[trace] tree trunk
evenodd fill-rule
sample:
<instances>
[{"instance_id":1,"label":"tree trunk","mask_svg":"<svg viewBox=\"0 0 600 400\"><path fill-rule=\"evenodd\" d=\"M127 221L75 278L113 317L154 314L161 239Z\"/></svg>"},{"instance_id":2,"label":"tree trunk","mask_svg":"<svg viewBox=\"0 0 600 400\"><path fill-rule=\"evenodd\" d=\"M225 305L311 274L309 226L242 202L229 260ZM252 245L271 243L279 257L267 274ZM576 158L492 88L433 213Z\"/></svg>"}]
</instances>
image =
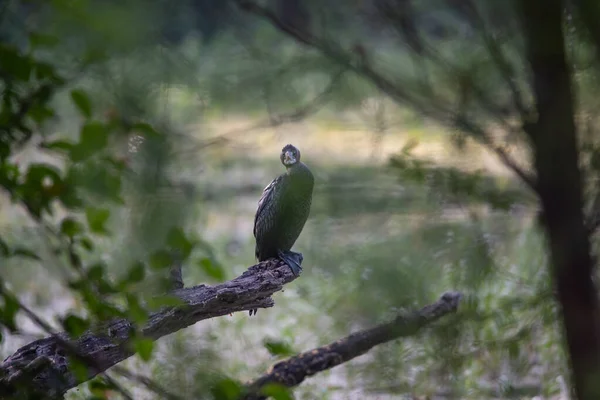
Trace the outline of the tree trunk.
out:
<instances>
[{"instance_id":1,"label":"tree trunk","mask_svg":"<svg viewBox=\"0 0 600 400\"><path fill-rule=\"evenodd\" d=\"M571 85L571 72L568 66L565 53L564 33L562 28L563 4L561 0L528 0L518 2L521 7L527 56L531 69L533 87L538 119L528 124L526 130L532 143L543 215L542 220L549 243L553 277L558 301L561 307L563 324L573 373L572 381L577 398L581 400L600 399L600 335L599 302L593 278L593 265L590 243L584 220L583 207L582 179L579 167L577 138L574 120L574 96Z\"/></svg>"}]
</instances>

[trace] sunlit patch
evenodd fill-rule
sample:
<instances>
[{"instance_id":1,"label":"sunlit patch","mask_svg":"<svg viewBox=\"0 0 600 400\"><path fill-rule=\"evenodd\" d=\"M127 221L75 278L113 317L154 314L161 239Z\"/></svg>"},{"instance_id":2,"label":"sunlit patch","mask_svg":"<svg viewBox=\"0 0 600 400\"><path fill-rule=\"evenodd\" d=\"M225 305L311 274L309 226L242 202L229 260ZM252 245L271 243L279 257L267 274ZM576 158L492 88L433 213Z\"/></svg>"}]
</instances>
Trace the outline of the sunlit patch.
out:
<instances>
[{"instance_id":1,"label":"sunlit patch","mask_svg":"<svg viewBox=\"0 0 600 400\"><path fill-rule=\"evenodd\" d=\"M144 138L143 136L134 134L133 136L132 134L128 141L128 151L130 154L134 154L138 152L145 139Z\"/></svg>"}]
</instances>

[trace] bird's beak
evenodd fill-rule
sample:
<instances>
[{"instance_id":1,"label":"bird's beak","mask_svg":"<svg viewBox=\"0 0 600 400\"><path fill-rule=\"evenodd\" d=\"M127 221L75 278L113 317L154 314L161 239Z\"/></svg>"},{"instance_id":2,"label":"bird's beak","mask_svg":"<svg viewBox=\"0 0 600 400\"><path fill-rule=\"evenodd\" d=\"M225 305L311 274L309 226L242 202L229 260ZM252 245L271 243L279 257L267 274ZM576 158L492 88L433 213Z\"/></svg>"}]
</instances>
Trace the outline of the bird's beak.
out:
<instances>
[{"instance_id":1,"label":"bird's beak","mask_svg":"<svg viewBox=\"0 0 600 400\"><path fill-rule=\"evenodd\" d=\"M293 164L297 161L291 151L286 151L284 155L284 162L286 165Z\"/></svg>"}]
</instances>

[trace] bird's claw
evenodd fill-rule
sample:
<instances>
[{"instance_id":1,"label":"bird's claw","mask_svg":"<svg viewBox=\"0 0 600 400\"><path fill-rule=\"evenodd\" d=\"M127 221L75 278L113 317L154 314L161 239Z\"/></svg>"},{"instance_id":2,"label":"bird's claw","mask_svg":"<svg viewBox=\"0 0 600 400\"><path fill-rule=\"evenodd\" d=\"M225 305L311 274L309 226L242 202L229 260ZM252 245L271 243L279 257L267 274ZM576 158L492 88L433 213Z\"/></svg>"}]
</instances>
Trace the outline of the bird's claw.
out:
<instances>
[{"instance_id":1,"label":"bird's claw","mask_svg":"<svg viewBox=\"0 0 600 400\"><path fill-rule=\"evenodd\" d=\"M303 254L290 251L283 251L279 250L278 253L279 258L287 264L290 268L295 276L299 276L302 271L301 265L303 261Z\"/></svg>"},{"instance_id":2,"label":"bird's claw","mask_svg":"<svg viewBox=\"0 0 600 400\"><path fill-rule=\"evenodd\" d=\"M278 251L278 257L289 266L292 272L295 276L299 276L302 271L301 265L303 261L303 254L290 251ZM248 311L250 316L256 315L258 309L252 309Z\"/></svg>"}]
</instances>

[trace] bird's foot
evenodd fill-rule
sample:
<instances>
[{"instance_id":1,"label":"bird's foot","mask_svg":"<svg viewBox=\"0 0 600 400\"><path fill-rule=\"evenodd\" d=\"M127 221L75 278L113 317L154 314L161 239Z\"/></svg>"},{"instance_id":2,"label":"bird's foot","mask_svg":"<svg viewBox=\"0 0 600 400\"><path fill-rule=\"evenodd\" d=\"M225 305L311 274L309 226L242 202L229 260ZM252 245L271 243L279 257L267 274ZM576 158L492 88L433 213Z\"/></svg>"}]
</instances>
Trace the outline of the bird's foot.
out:
<instances>
[{"instance_id":1,"label":"bird's foot","mask_svg":"<svg viewBox=\"0 0 600 400\"><path fill-rule=\"evenodd\" d=\"M292 271L295 276L299 276L302 270L301 265L303 261L303 254L290 251L284 251L278 250L278 257L288 265Z\"/></svg>"},{"instance_id":2,"label":"bird's foot","mask_svg":"<svg viewBox=\"0 0 600 400\"><path fill-rule=\"evenodd\" d=\"M257 311L257 309L253 309L249 310L249 316L256 315Z\"/></svg>"}]
</instances>

